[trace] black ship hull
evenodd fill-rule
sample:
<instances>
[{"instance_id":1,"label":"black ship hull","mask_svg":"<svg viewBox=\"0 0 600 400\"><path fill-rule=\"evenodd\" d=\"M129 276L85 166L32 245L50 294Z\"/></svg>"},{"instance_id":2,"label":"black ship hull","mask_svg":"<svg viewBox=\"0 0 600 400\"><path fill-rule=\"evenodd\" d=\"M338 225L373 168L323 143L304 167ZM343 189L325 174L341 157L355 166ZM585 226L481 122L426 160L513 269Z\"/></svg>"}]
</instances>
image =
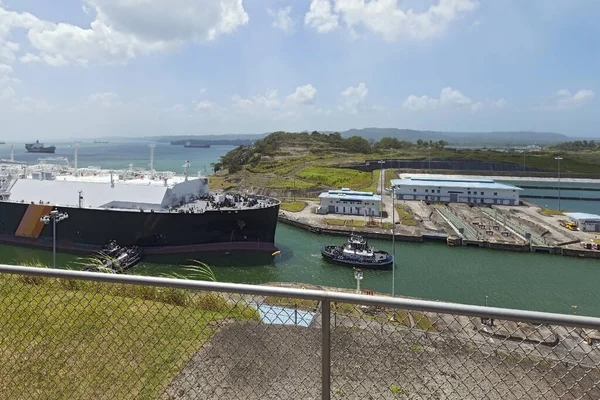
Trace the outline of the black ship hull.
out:
<instances>
[{"instance_id":1,"label":"black ship hull","mask_svg":"<svg viewBox=\"0 0 600 400\"><path fill-rule=\"evenodd\" d=\"M79 253L87 253L99 250L113 239L124 247L139 246L146 256L239 251L272 252L277 250L274 243L279 204L262 208L235 210L213 210L202 213L176 213L125 211L68 207L56 207L59 211L68 213L68 218L58 223L56 227L56 247L59 251ZM0 202L0 243L52 249L53 229L51 224L45 225L39 219L55 208L49 205Z\"/></svg>"}]
</instances>

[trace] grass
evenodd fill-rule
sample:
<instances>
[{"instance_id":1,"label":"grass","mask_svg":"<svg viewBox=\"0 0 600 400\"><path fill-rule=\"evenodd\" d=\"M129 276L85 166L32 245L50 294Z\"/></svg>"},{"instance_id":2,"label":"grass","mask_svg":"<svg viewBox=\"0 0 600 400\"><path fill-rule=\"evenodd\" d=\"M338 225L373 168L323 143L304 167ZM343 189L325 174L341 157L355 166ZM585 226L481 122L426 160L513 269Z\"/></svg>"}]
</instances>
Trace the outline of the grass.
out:
<instances>
[{"instance_id":1,"label":"grass","mask_svg":"<svg viewBox=\"0 0 600 400\"><path fill-rule=\"evenodd\" d=\"M347 221L343 219L331 218L324 218L325 222L329 225L338 226L345 226L346 222Z\"/></svg>"},{"instance_id":2,"label":"grass","mask_svg":"<svg viewBox=\"0 0 600 400\"><path fill-rule=\"evenodd\" d=\"M545 207L538 212L541 214L546 216L550 216L563 215L565 211L560 211L558 210Z\"/></svg>"},{"instance_id":3,"label":"grass","mask_svg":"<svg viewBox=\"0 0 600 400\"><path fill-rule=\"evenodd\" d=\"M298 212L302 211L306 207L307 203L303 201L285 201L281 203L280 208L283 210L291 212Z\"/></svg>"},{"instance_id":4,"label":"grass","mask_svg":"<svg viewBox=\"0 0 600 400\"><path fill-rule=\"evenodd\" d=\"M365 225L366 225L364 220L357 220L349 219L351 220L346 220L346 226L357 227L365 227Z\"/></svg>"},{"instance_id":5,"label":"grass","mask_svg":"<svg viewBox=\"0 0 600 400\"><path fill-rule=\"evenodd\" d=\"M314 188L317 186L315 183L309 182L299 179L288 178L280 177L274 177L268 179L266 187L273 189L309 189Z\"/></svg>"},{"instance_id":6,"label":"grass","mask_svg":"<svg viewBox=\"0 0 600 400\"><path fill-rule=\"evenodd\" d=\"M270 296L266 297L264 303L267 304L276 306L292 308L296 308L300 310L310 311L314 311L318 305L318 301L307 299L299 299L279 297Z\"/></svg>"},{"instance_id":7,"label":"grass","mask_svg":"<svg viewBox=\"0 0 600 400\"><path fill-rule=\"evenodd\" d=\"M377 193L378 184L380 179L380 170L376 170L372 172L371 184L368 186L359 189L362 191Z\"/></svg>"},{"instance_id":8,"label":"grass","mask_svg":"<svg viewBox=\"0 0 600 400\"><path fill-rule=\"evenodd\" d=\"M417 222L412 211L409 207L397 206L396 209L399 216L400 222L402 225L411 226L416 226Z\"/></svg>"},{"instance_id":9,"label":"grass","mask_svg":"<svg viewBox=\"0 0 600 400\"><path fill-rule=\"evenodd\" d=\"M236 304L215 293L200 293L176 289L15 275L1 275L0 280L0 337L0 398L14 399L44 396L55 399L82 398L116 398L123 399L156 398L190 359L214 333L216 321L226 318L258 320L256 309Z\"/></svg>"},{"instance_id":10,"label":"grass","mask_svg":"<svg viewBox=\"0 0 600 400\"><path fill-rule=\"evenodd\" d=\"M372 184L372 173L360 171L350 169L325 167L312 165L304 168L297 172L297 177L320 186L325 186L331 188L339 188L346 187L356 189L367 187Z\"/></svg>"}]
</instances>

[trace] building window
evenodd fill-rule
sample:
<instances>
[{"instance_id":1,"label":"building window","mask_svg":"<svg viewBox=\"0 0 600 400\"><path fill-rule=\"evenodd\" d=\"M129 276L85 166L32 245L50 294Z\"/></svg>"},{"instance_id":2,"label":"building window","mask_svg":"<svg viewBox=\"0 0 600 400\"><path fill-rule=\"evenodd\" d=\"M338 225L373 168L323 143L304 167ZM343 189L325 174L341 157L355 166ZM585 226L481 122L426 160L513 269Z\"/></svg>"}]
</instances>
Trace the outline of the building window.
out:
<instances>
[{"instance_id":1,"label":"building window","mask_svg":"<svg viewBox=\"0 0 600 400\"><path fill-rule=\"evenodd\" d=\"M417 189L413 189L413 190L416 194L417 190Z\"/></svg>"},{"instance_id":2,"label":"building window","mask_svg":"<svg viewBox=\"0 0 600 400\"><path fill-rule=\"evenodd\" d=\"M493 195L496 196L498 195L497 192L494 192Z\"/></svg>"},{"instance_id":3,"label":"building window","mask_svg":"<svg viewBox=\"0 0 600 400\"><path fill-rule=\"evenodd\" d=\"M468 191L469 196L471 193L471 191Z\"/></svg>"},{"instance_id":4,"label":"building window","mask_svg":"<svg viewBox=\"0 0 600 400\"><path fill-rule=\"evenodd\" d=\"M437 191L438 195L440 192L439 188Z\"/></svg>"},{"instance_id":5,"label":"building window","mask_svg":"<svg viewBox=\"0 0 600 400\"><path fill-rule=\"evenodd\" d=\"M425 189L425 192L428 193L428 189Z\"/></svg>"},{"instance_id":6,"label":"building window","mask_svg":"<svg viewBox=\"0 0 600 400\"><path fill-rule=\"evenodd\" d=\"M484 192L481 192L481 195L484 195Z\"/></svg>"}]
</instances>

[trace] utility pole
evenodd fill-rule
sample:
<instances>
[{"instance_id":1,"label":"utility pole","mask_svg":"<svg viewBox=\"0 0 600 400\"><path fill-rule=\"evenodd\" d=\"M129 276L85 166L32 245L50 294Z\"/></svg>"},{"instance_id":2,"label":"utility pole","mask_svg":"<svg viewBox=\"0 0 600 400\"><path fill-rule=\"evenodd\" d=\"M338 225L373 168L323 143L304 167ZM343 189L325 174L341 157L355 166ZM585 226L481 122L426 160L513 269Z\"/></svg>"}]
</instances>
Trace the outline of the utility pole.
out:
<instances>
[{"instance_id":1,"label":"utility pole","mask_svg":"<svg viewBox=\"0 0 600 400\"><path fill-rule=\"evenodd\" d=\"M395 271L396 267L395 260L395 207L395 190L394 186L391 186L392 196L392 258L393 256L392 265L392 297L395 297Z\"/></svg>"},{"instance_id":2,"label":"utility pole","mask_svg":"<svg viewBox=\"0 0 600 400\"><path fill-rule=\"evenodd\" d=\"M560 168L560 160L564 159L560 156L556 156L555 159L556 160L557 160L558 180L558 211L562 210L561 209L561 187Z\"/></svg>"},{"instance_id":3,"label":"utility pole","mask_svg":"<svg viewBox=\"0 0 600 400\"><path fill-rule=\"evenodd\" d=\"M386 162L382 160L377 161L380 165L380 183L379 181L380 187L380 198L381 196L380 205L380 227L383 228L383 206L384 186L384 180L385 182L384 175L383 164Z\"/></svg>"}]
</instances>

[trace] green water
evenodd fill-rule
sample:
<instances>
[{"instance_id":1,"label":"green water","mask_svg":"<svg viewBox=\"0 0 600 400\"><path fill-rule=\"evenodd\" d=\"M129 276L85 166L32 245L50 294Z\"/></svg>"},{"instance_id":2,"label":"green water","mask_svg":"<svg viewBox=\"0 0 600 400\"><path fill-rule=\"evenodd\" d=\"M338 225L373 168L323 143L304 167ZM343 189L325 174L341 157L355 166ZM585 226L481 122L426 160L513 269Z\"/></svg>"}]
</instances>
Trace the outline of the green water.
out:
<instances>
[{"instance_id":1,"label":"green water","mask_svg":"<svg viewBox=\"0 0 600 400\"><path fill-rule=\"evenodd\" d=\"M487 294L489 304L496 306L565 313L571 313L571 305L577 305L580 314L600 317L600 305L597 294L597 283L600 279L600 261L530 253L515 253L474 248L451 248L442 243L400 243L396 247L397 268L396 273L396 294L421 298L482 305ZM355 288L352 269L325 263L320 257L320 246L340 243L345 238L316 235L280 224L277 229L276 244L281 250L281 256L256 258L246 255L200 256L196 258L211 264L219 282L259 283L278 281ZM79 152L80 165L101 165L106 168L125 168L130 162L138 166L146 166L149 153L147 141L103 144L81 144ZM189 159L196 170L202 170L230 150L231 146L215 146L210 149L187 149L160 143L155 150L156 168L182 172L181 164ZM37 260L49 265L53 262L51 252L0 245L0 263L20 264ZM363 288L391 293L392 271L364 271ZM160 275L172 272L185 273L179 265L170 264L168 260L146 263L135 267L131 273L145 275ZM600 202L563 201L561 207L566 210L599 213ZM57 254L57 265L78 268L76 256ZM371 241L377 247L391 252L391 242ZM70 156L72 149L62 144L57 151L58 155ZM20 150L15 155L16 159L33 162L33 158ZM0 158L9 156L5 146L0 148ZM543 204L556 208L555 201L543 199ZM580 196L599 193L579 191Z\"/></svg>"},{"instance_id":2,"label":"green water","mask_svg":"<svg viewBox=\"0 0 600 400\"><path fill-rule=\"evenodd\" d=\"M600 317L600 305L597 294L597 283L600 278L600 261L530 253L516 253L464 247L451 248L442 243L428 243L420 244L397 242L396 247L397 266L396 275L396 294L421 298L482 305L487 294L490 305L496 306L565 313L570 313L572 305L578 305L578 313ZM317 235L279 224L276 242L282 253L269 261L249 260L249 256L227 255L209 257L203 256L196 258L212 265L218 280L224 282L261 283L277 281L288 282L298 282L351 288L355 286L352 268L325 263L320 256L320 246L330 243L337 244L345 238ZM0 246L0 262L16 264L36 259L51 265L51 252L4 246ZM362 288L391 293L392 271L365 270ZM145 263L133 268L132 273L143 275L159 275L171 272L185 273L180 266L163 263ZM57 265L75 265L76 257L64 254L57 254ZM372 245L391 252L391 242L373 240Z\"/></svg>"}]
</instances>

